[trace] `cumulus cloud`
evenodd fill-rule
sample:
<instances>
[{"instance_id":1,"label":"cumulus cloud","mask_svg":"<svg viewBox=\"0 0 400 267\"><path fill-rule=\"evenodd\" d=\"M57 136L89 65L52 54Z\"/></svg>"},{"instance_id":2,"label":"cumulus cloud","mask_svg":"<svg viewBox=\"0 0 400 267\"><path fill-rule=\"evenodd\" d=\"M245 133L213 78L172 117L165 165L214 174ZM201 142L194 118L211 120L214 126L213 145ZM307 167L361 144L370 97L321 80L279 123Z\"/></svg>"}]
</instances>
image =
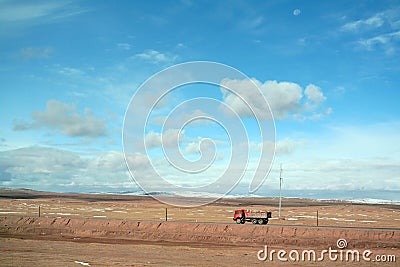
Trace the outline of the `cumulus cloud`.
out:
<instances>
[{"instance_id":1,"label":"cumulus cloud","mask_svg":"<svg viewBox=\"0 0 400 267\"><path fill-rule=\"evenodd\" d=\"M33 111L31 114L32 122L29 123L21 121L14 124L14 130L18 131L43 128L57 131L66 136L73 137L99 137L106 136L106 120L98 118L94 115L92 113L90 109L85 109L83 114L79 114L75 105L70 105L54 100L48 100L45 111Z\"/></svg>"},{"instance_id":2,"label":"cumulus cloud","mask_svg":"<svg viewBox=\"0 0 400 267\"><path fill-rule=\"evenodd\" d=\"M36 184L45 183L50 184L57 183L61 184L68 180L74 176L74 171L82 169L84 166L83 161L73 153L66 151L61 151L49 148L39 147L32 147L0 152L0 177L6 177L7 182L3 180L2 186L15 186L28 187Z\"/></svg>"},{"instance_id":3,"label":"cumulus cloud","mask_svg":"<svg viewBox=\"0 0 400 267\"><path fill-rule=\"evenodd\" d=\"M215 140L210 138L201 138L199 137L197 141L187 143L185 147L184 151L189 154L201 154L203 150L204 151L207 151L211 149L214 149L214 145L225 145L225 142L219 140Z\"/></svg>"},{"instance_id":4,"label":"cumulus cloud","mask_svg":"<svg viewBox=\"0 0 400 267\"><path fill-rule=\"evenodd\" d=\"M251 80L230 80L226 79L221 82L222 87L232 88L238 95L222 88L223 98L225 103L233 108L240 116L249 117L254 115L244 101L246 101L252 108L255 114L259 115L261 118L265 118L268 108L265 104L262 98L258 96L254 89L254 83L258 86L269 104L275 119L284 119L290 116L294 118L305 118L303 113L312 112L319 108L326 99L321 89L317 85L309 84L304 90L300 85L290 82L267 81L263 83L255 79Z\"/></svg>"},{"instance_id":5,"label":"cumulus cloud","mask_svg":"<svg viewBox=\"0 0 400 267\"><path fill-rule=\"evenodd\" d=\"M189 154L200 154L200 144L197 142L190 142L185 148L185 152Z\"/></svg>"},{"instance_id":6,"label":"cumulus cloud","mask_svg":"<svg viewBox=\"0 0 400 267\"><path fill-rule=\"evenodd\" d=\"M326 136L315 143L315 140L283 139L276 142L277 156L284 157L285 189L332 189L336 190L351 189L390 189L394 190L399 189L400 185L399 137L398 132L400 124L392 121L387 123L358 128L351 126L329 129L333 133L334 139L325 143L320 140L329 140ZM88 192L112 191L114 188L137 189L130 177L125 165L123 153L118 151L109 151L91 155L46 147L34 146L14 150L0 151L0 187L22 187L41 190ZM153 160L152 164L156 166L162 176L182 184L191 186L214 179L226 169L223 164L217 164L207 173L202 173L195 177L172 171L170 164L166 161ZM132 173L137 177L151 181L154 177L154 173L146 155L139 153L129 153L126 160L132 164ZM265 185L269 188L275 188L273 183L280 174L277 166L278 173L273 173ZM247 177L257 168L257 161L255 157L250 159ZM192 142L187 145L188 152L198 153L198 142ZM274 144L270 143L265 144L251 143L249 147L253 150L261 150L262 146ZM165 191L164 187L159 191Z\"/></svg>"},{"instance_id":7,"label":"cumulus cloud","mask_svg":"<svg viewBox=\"0 0 400 267\"><path fill-rule=\"evenodd\" d=\"M94 156L82 155L76 152L45 147L37 146L36 146L0 152L0 186L7 187L23 187L41 190L84 191L97 191L99 187L106 188L112 188L135 187L129 176L122 152L112 151L104 152Z\"/></svg>"},{"instance_id":8,"label":"cumulus cloud","mask_svg":"<svg viewBox=\"0 0 400 267\"><path fill-rule=\"evenodd\" d=\"M176 61L177 57L176 55L169 54L165 54L155 50L149 49L151 50L147 50L142 53L136 54L135 57L139 58L154 64L169 63L174 63L172 62Z\"/></svg>"},{"instance_id":9,"label":"cumulus cloud","mask_svg":"<svg viewBox=\"0 0 400 267\"><path fill-rule=\"evenodd\" d=\"M304 91L304 95L306 96L308 103L312 104L310 105L314 105L318 106L319 105L326 100L326 98L319 87L313 84L309 84Z\"/></svg>"},{"instance_id":10,"label":"cumulus cloud","mask_svg":"<svg viewBox=\"0 0 400 267\"><path fill-rule=\"evenodd\" d=\"M178 144L183 140L184 136L184 132L179 130L180 129L168 129L161 134L156 132L152 131L146 134L145 139L146 147L152 149L150 148L163 147L178 147Z\"/></svg>"}]
</instances>

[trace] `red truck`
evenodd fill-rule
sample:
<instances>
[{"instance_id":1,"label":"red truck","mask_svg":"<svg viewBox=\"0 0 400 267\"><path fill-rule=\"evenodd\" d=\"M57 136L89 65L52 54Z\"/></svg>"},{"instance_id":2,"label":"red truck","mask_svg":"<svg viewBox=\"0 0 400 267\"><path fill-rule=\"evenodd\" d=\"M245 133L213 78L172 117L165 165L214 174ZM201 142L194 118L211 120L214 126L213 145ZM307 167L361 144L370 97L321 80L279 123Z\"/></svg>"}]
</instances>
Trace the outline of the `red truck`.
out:
<instances>
[{"instance_id":1,"label":"red truck","mask_svg":"<svg viewBox=\"0 0 400 267\"><path fill-rule=\"evenodd\" d=\"M254 224L267 224L270 217L271 218L272 217L272 213L267 211L262 211L242 210L236 210L234 213L233 220L238 224L244 224L246 221L251 222Z\"/></svg>"}]
</instances>

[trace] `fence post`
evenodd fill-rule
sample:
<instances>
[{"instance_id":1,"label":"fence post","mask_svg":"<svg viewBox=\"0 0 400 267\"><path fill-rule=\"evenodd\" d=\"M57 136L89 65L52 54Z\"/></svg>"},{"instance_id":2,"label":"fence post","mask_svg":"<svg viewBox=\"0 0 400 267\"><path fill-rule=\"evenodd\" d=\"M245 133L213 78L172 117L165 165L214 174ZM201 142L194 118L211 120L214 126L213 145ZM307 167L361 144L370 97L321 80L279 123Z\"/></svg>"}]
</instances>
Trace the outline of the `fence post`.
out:
<instances>
[{"instance_id":1,"label":"fence post","mask_svg":"<svg viewBox=\"0 0 400 267\"><path fill-rule=\"evenodd\" d=\"M165 221L169 220L168 219L168 212L166 207L165 209Z\"/></svg>"}]
</instances>

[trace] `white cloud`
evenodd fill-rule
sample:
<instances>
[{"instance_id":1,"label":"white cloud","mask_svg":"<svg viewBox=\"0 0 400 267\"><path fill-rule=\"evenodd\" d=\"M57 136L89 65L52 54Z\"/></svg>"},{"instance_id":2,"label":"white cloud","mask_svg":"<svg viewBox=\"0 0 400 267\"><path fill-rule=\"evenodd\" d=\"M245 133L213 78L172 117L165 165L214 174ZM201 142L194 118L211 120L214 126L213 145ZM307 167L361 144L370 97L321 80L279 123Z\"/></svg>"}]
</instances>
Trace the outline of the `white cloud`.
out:
<instances>
[{"instance_id":1,"label":"white cloud","mask_svg":"<svg viewBox=\"0 0 400 267\"><path fill-rule=\"evenodd\" d=\"M167 63L172 63L176 61L178 57L175 55L170 54L166 54L159 52L155 50L149 49L151 50L147 50L142 53L136 54L135 56L149 62L154 64Z\"/></svg>"},{"instance_id":2,"label":"white cloud","mask_svg":"<svg viewBox=\"0 0 400 267\"><path fill-rule=\"evenodd\" d=\"M31 115L33 122L31 123L23 122L19 122L14 125L14 130L25 130L43 128L47 128L51 130L55 130L60 132L64 135L71 137L100 137L106 135L106 120L98 118L92 114L91 109L85 109L83 115L76 112L76 106L63 103L56 100L49 100L46 105L46 111L33 111Z\"/></svg>"},{"instance_id":3,"label":"white cloud","mask_svg":"<svg viewBox=\"0 0 400 267\"><path fill-rule=\"evenodd\" d=\"M252 19L248 21L248 27L253 28L255 28L261 25L264 20L264 17L262 16L257 16L259 17L252 18Z\"/></svg>"},{"instance_id":4,"label":"white cloud","mask_svg":"<svg viewBox=\"0 0 400 267\"><path fill-rule=\"evenodd\" d=\"M323 94L323 93L319 87L313 84L309 84L304 91L304 95L305 95L309 103L313 106L315 105L318 106L323 102L327 99L326 98Z\"/></svg>"},{"instance_id":5,"label":"white cloud","mask_svg":"<svg viewBox=\"0 0 400 267\"><path fill-rule=\"evenodd\" d=\"M28 60L33 59L45 59L49 58L53 51L53 49L49 47L27 47L21 49L21 53L24 59Z\"/></svg>"},{"instance_id":6,"label":"white cloud","mask_svg":"<svg viewBox=\"0 0 400 267\"><path fill-rule=\"evenodd\" d=\"M306 46L307 42L308 44L308 39L305 37L297 39L297 44L301 46Z\"/></svg>"},{"instance_id":7,"label":"white cloud","mask_svg":"<svg viewBox=\"0 0 400 267\"><path fill-rule=\"evenodd\" d=\"M342 30L345 31L356 31L364 29L375 29L381 27L384 23L384 21L380 14L375 15L369 18L355 21L349 22L342 26Z\"/></svg>"},{"instance_id":8,"label":"white cloud","mask_svg":"<svg viewBox=\"0 0 400 267\"><path fill-rule=\"evenodd\" d=\"M3 150L9 148L9 144L7 144L7 140L5 138L1 137L0 138L0 150Z\"/></svg>"},{"instance_id":9,"label":"white cloud","mask_svg":"<svg viewBox=\"0 0 400 267\"><path fill-rule=\"evenodd\" d=\"M175 117L173 119L169 118L168 124L164 126L169 127L180 127L182 126L190 120L194 118L209 116L208 114L203 111L199 109L195 109L189 113L177 113ZM150 122L155 125L159 125L160 126L164 124L168 118L168 116L156 116L158 117L151 118ZM202 120L198 119L200 120L195 120L190 123L197 124L206 124L210 122L204 119Z\"/></svg>"},{"instance_id":10,"label":"white cloud","mask_svg":"<svg viewBox=\"0 0 400 267\"><path fill-rule=\"evenodd\" d=\"M185 148L185 152L189 154L200 154L200 144L197 142L192 142L188 144L187 145Z\"/></svg>"},{"instance_id":11,"label":"white cloud","mask_svg":"<svg viewBox=\"0 0 400 267\"><path fill-rule=\"evenodd\" d=\"M396 32L388 33L379 35L366 39L362 39L358 41L359 46L368 50L373 50L376 46L381 45L386 46L395 41L396 41L400 40L400 30Z\"/></svg>"},{"instance_id":12,"label":"white cloud","mask_svg":"<svg viewBox=\"0 0 400 267\"><path fill-rule=\"evenodd\" d=\"M296 16L300 15L301 14L301 10L300 9L296 9L293 11L293 15Z\"/></svg>"},{"instance_id":13,"label":"white cloud","mask_svg":"<svg viewBox=\"0 0 400 267\"><path fill-rule=\"evenodd\" d=\"M61 74L62 75L69 76L84 75L85 73L85 72L79 69L71 67L67 67L55 66L60 68L57 69L57 73Z\"/></svg>"},{"instance_id":14,"label":"white cloud","mask_svg":"<svg viewBox=\"0 0 400 267\"><path fill-rule=\"evenodd\" d=\"M301 147L290 154L278 156L280 161L285 161L285 177L291 180L291 189L297 189L307 188L326 189L392 189L396 190L400 189L400 137L398 133L400 129L400 123L396 120L368 125L338 125L329 127L322 131L314 134L309 133L306 141Z\"/></svg>"},{"instance_id":15,"label":"white cloud","mask_svg":"<svg viewBox=\"0 0 400 267\"><path fill-rule=\"evenodd\" d=\"M178 144L183 141L184 137L184 132L179 130L180 129L168 129L161 134L153 131L151 131L145 135L145 139L146 147L150 149L152 148L163 147L178 147Z\"/></svg>"},{"instance_id":16,"label":"white cloud","mask_svg":"<svg viewBox=\"0 0 400 267\"><path fill-rule=\"evenodd\" d=\"M297 140L289 139L290 138L282 140L276 142L276 151L275 151L277 155L288 154L292 153L294 150L303 145L307 142L303 140Z\"/></svg>"},{"instance_id":17,"label":"white cloud","mask_svg":"<svg viewBox=\"0 0 400 267\"><path fill-rule=\"evenodd\" d=\"M263 16L251 15L252 16L243 17L239 20L235 19L237 20L239 29L247 31L255 31L259 30L262 26L264 21L264 17Z\"/></svg>"},{"instance_id":18,"label":"white cloud","mask_svg":"<svg viewBox=\"0 0 400 267\"><path fill-rule=\"evenodd\" d=\"M252 151L259 152L262 150L263 146L269 150L273 150L275 147L275 154L279 156L280 155L284 155L292 153L294 150L301 146L305 144L307 142L304 140L295 140L288 138L275 142L275 144L271 142L261 143L250 143L250 148Z\"/></svg>"},{"instance_id":19,"label":"white cloud","mask_svg":"<svg viewBox=\"0 0 400 267\"><path fill-rule=\"evenodd\" d=\"M35 146L0 152L0 186L7 187L19 187L30 188L40 190L55 190L83 192L87 191L92 192L100 191L115 188L135 188L134 183L130 180L122 152L112 151L101 153L95 156L84 155L71 151Z\"/></svg>"},{"instance_id":20,"label":"white cloud","mask_svg":"<svg viewBox=\"0 0 400 267\"><path fill-rule=\"evenodd\" d=\"M221 145L225 145L224 141L214 140L210 138L199 138L201 137L197 138L197 141L188 143L185 148L184 151L189 154L200 154L203 152L201 151L206 152L212 149L214 152L214 146Z\"/></svg>"},{"instance_id":21,"label":"white cloud","mask_svg":"<svg viewBox=\"0 0 400 267\"><path fill-rule=\"evenodd\" d=\"M275 119L284 119L288 117L299 118L305 119L304 113L316 111L326 99L321 90L318 86L311 84L307 86L305 90L298 84L290 82L267 81L263 83L255 79L251 81L247 80L225 80L221 82L222 86L233 89L253 108L254 112L262 118L266 116L266 112L268 109L265 105L263 99L258 96L256 90L251 90L254 86L253 82L259 87L269 104ZM227 90L222 88L224 102L230 106L240 115L246 117L252 117L252 112L243 101L236 95Z\"/></svg>"},{"instance_id":22,"label":"white cloud","mask_svg":"<svg viewBox=\"0 0 400 267\"><path fill-rule=\"evenodd\" d=\"M117 46L118 48L124 50L128 51L132 49L134 47L130 44L126 43L118 43Z\"/></svg>"},{"instance_id":23,"label":"white cloud","mask_svg":"<svg viewBox=\"0 0 400 267\"><path fill-rule=\"evenodd\" d=\"M381 161L374 159L368 160L349 158L329 159L305 159L301 161L292 161L284 163L284 178L285 183L284 188L287 189L301 190L303 189L308 190L312 189L319 190L396 190L400 189L400 177L398 174L400 170L400 163L397 161L389 161L385 160Z\"/></svg>"},{"instance_id":24,"label":"white cloud","mask_svg":"<svg viewBox=\"0 0 400 267\"><path fill-rule=\"evenodd\" d=\"M177 49L182 49L188 47L186 45L182 43L178 43L175 47Z\"/></svg>"},{"instance_id":25,"label":"white cloud","mask_svg":"<svg viewBox=\"0 0 400 267\"><path fill-rule=\"evenodd\" d=\"M29 4L9 5L2 8L0 14L0 21L15 21L28 20L43 17L53 13L54 11L63 6L56 2L50 2L48 3L37 3Z\"/></svg>"},{"instance_id":26,"label":"white cloud","mask_svg":"<svg viewBox=\"0 0 400 267\"><path fill-rule=\"evenodd\" d=\"M400 24L399 9L391 9L376 14L368 18L349 22L345 24L340 29L345 32L349 32L358 34L362 34L357 41L353 42L359 48L371 51L379 48L384 50L386 54L391 55L395 53L397 45L400 39L400 30L399 32Z\"/></svg>"},{"instance_id":27,"label":"white cloud","mask_svg":"<svg viewBox=\"0 0 400 267\"><path fill-rule=\"evenodd\" d=\"M317 133L313 136L309 136L309 140L303 140L287 138L277 142L277 163L283 163L284 188L299 190L303 189L362 190L382 190L387 189L400 190L400 157L399 122L388 122L379 124L359 127L353 126L345 126L327 129L326 133ZM22 187L43 190L54 190L83 192L92 191L108 191L114 188L137 188L130 179L125 164L122 152L114 151L103 152L96 155L90 155L44 147L28 147L20 149L0 152L0 186L7 187ZM192 185L203 184L214 179L224 172L225 168L223 164L215 164L208 172L193 176L180 173L176 170L171 170L170 164L164 160L151 161L162 176L177 184ZM132 172L138 177L151 180L154 173L146 155L138 153L127 154L128 161L133 164ZM257 166L256 158L251 158L249 163L247 177L251 177L251 172L255 170ZM264 185L270 188L274 188L273 179L280 174L272 173ZM194 153L198 147L196 141L186 147ZM260 144L250 144L251 149L261 148ZM167 189L160 188L160 192Z\"/></svg>"},{"instance_id":28,"label":"white cloud","mask_svg":"<svg viewBox=\"0 0 400 267\"><path fill-rule=\"evenodd\" d=\"M41 22L52 21L52 20L64 18L76 15L81 13L85 11L75 5L71 5L71 1L36 1L32 2L0 1L0 21L5 23L28 22L36 22L40 20Z\"/></svg>"}]
</instances>

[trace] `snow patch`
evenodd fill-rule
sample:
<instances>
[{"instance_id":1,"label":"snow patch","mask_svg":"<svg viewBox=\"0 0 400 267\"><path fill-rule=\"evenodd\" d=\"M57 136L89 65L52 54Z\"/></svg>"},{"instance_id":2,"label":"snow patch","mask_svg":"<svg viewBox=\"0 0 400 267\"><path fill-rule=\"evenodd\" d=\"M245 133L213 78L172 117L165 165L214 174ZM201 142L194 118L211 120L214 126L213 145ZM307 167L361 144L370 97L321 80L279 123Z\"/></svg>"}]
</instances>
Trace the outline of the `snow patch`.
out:
<instances>
[{"instance_id":1,"label":"snow patch","mask_svg":"<svg viewBox=\"0 0 400 267\"><path fill-rule=\"evenodd\" d=\"M400 201L389 200L379 199L368 198L365 198L361 199L357 199L351 200L349 201L355 203L372 204L385 204L400 205Z\"/></svg>"},{"instance_id":2,"label":"snow patch","mask_svg":"<svg viewBox=\"0 0 400 267\"><path fill-rule=\"evenodd\" d=\"M127 213L127 211L114 210L111 212L120 213Z\"/></svg>"},{"instance_id":3,"label":"snow patch","mask_svg":"<svg viewBox=\"0 0 400 267\"><path fill-rule=\"evenodd\" d=\"M73 261L76 263L80 264L84 266L90 266L90 264L85 262L77 261Z\"/></svg>"}]
</instances>

